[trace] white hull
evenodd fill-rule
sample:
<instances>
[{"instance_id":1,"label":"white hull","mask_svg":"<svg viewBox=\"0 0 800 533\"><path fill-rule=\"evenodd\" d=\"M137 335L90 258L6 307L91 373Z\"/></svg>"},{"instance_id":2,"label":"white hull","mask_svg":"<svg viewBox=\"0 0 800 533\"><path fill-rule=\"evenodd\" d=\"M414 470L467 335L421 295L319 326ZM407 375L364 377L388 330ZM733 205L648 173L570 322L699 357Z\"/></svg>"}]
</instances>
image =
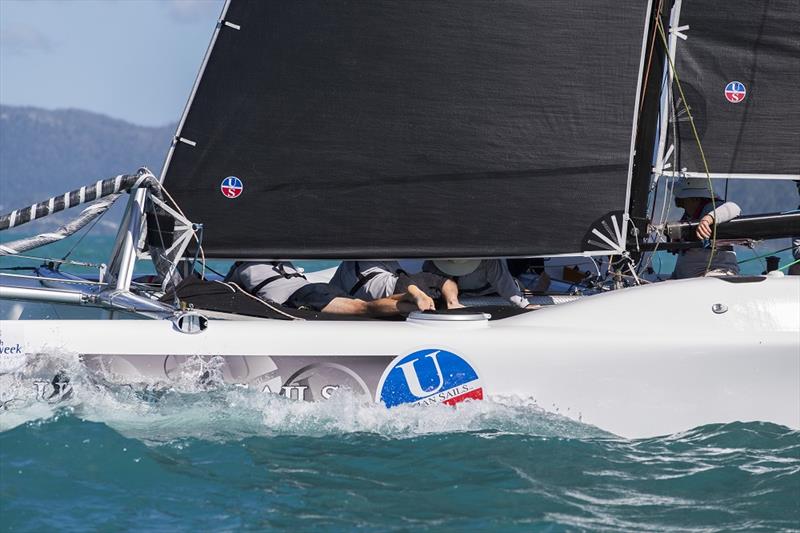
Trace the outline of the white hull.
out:
<instances>
[{"instance_id":1,"label":"white hull","mask_svg":"<svg viewBox=\"0 0 800 533\"><path fill-rule=\"evenodd\" d=\"M225 380L305 399L323 399L338 385L361 391L377 401L400 376L420 401L435 390L431 398L516 396L535 399L537 405L625 437L642 437L677 432L708 423L761 420L800 429L800 277L772 277L756 282L735 283L711 278L667 282L612 292L497 321L444 322L438 321L366 322L249 320L211 320L207 329L197 334L181 333L169 320L32 320L0 321L0 338L5 348L18 346L24 354L79 353L91 368L101 366L128 383L171 379L171 370L191 356L225 357ZM446 359L449 351L477 373L477 380L465 376ZM725 313L711 311L714 304L723 304Z\"/></svg>"}]
</instances>

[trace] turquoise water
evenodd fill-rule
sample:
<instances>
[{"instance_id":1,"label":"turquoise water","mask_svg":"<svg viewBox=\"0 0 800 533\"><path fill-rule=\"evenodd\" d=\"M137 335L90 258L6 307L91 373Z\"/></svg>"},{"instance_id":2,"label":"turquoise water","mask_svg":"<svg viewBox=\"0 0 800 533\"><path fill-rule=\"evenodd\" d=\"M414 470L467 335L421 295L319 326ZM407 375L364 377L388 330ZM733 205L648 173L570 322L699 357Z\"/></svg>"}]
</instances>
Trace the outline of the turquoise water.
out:
<instances>
[{"instance_id":1,"label":"turquoise water","mask_svg":"<svg viewBox=\"0 0 800 533\"><path fill-rule=\"evenodd\" d=\"M658 438L628 441L587 425L550 414L527 402L508 399L423 408L399 407L390 411L343 394L321 403L302 403L239 388L179 380L172 389L157 392L98 386L71 354L48 354L48 360L30 364L32 375L0 375L0 529L7 531L183 531L230 530L363 531L800 531L800 432L761 422L709 425ZM55 361L71 375L72 394L56 403L43 402L40 391L49 385L35 380L34 372ZM108 251L108 238L83 242L80 258L102 262ZM64 254L70 243L58 243L47 252ZM328 264L307 264L310 269Z\"/></svg>"},{"instance_id":2,"label":"turquoise water","mask_svg":"<svg viewBox=\"0 0 800 533\"><path fill-rule=\"evenodd\" d=\"M164 397L155 405L124 398L73 404L0 432L0 521L5 531L80 530L187 531L193 530L402 531L797 531L800 519L800 433L764 422L704 426L676 435L643 440L620 440L590 427L559 419L528 406L478 402L453 408L387 410L343 398L328 405L292 405L281 398L255 400L236 390Z\"/></svg>"}]
</instances>

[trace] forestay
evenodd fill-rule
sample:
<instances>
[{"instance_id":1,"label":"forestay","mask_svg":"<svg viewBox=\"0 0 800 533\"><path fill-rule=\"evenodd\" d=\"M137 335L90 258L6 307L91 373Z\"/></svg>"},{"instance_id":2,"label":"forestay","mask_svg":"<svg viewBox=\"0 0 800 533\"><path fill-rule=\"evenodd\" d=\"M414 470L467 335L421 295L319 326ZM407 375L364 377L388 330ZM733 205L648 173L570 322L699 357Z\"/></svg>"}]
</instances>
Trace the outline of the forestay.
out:
<instances>
[{"instance_id":1,"label":"forestay","mask_svg":"<svg viewBox=\"0 0 800 533\"><path fill-rule=\"evenodd\" d=\"M226 7L204 69L178 131L174 149L165 171L165 184L191 221L204 224L203 245L207 257L264 258L379 258L521 256L583 252L585 236L596 221L612 212L625 212L649 2L640 0L528 1L441 0L417 2L395 0L258 2L233 0Z\"/></svg>"}]
</instances>

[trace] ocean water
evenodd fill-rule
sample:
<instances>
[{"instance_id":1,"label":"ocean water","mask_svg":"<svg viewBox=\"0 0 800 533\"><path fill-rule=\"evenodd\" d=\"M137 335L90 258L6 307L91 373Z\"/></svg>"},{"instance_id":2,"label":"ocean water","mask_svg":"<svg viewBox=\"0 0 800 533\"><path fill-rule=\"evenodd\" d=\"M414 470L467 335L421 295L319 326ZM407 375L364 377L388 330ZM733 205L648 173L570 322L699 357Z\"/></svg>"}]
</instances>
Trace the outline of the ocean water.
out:
<instances>
[{"instance_id":1,"label":"ocean water","mask_svg":"<svg viewBox=\"0 0 800 533\"><path fill-rule=\"evenodd\" d=\"M629 440L545 411L527 401L505 397L450 406L382 408L342 393L323 403L304 403L206 380L201 382L189 369L166 389L101 386L79 363L75 355L57 353L36 361L14 373L0 374L0 531L231 531L236 530L367 531L800 531L800 432L758 421L708 425L657 438ZM102 262L110 242L103 238L83 242L76 258ZM52 376L56 369L65 369L72 380L59 396L42 376ZM53 255L65 253L71 244L62 242L48 250ZM328 266L309 262L308 269Z\"/></svg>"},{"instance_id":2,"label":"ocean water","mask_svg":"<svg viewBox=\"0 0 800 533\"><path fill-rule=\"evenodd\" d=\"M400 531L797 531L800 526L800 432L772 424L755 422L703 426L678 434L642 440L624 440L596 428L546 412L529 403L507 398L448 406L382 408L343 393L326 402L304 403L241 388L203 383L186 374L167 390L154 391L98 386L70 356L61 356L60 366L72 375L71 390L57 403L23 375L1 376L6 408L0 412L0 524L7 531L84 530L185 531L193 530Z\"/></svg>"}]
</instances>

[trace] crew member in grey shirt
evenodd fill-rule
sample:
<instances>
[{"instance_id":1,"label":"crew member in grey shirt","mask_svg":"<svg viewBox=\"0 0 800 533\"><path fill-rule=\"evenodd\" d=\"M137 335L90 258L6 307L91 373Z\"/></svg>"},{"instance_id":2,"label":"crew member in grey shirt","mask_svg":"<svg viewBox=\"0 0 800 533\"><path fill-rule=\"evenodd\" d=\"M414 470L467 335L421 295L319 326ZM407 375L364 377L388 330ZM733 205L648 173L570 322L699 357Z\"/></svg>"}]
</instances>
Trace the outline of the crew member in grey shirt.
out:
<instances>
[{"instance_id":1,"label":"crew member in grey shirt","mask_svg":"<svg viewBox=\"0 0 800 533\"><path fill-rule=\"evenodd\" d=\"M312 283L289 261L267 261L265 262L240 262L235 264L226 279L259 298L292 308L307 309L329 313L380 316L389 316L408 313L415 310L428 310L433 308L433 301L419 290L414 289L404 293L369 301L353 298L336 286L328 283Z\"/></svg>"},{"instance_id":2,"label":"crew member in grey shirt","mask_svg":"<svg viewBox=\"0 0 800 533\"><path fill-rule=\"evenodd\" d=\"M414 293L419 290L434 300L438 300L445 307L449 309L463 307L458 300L458 287L453 281L444 276L432 273L422 272L411 274L405 272L397 261L342 261L330 282L353 297L369 301L390 297L407 292Z\"/></svg>"},{"instance_id":3,"label":"crew member in grey shirt","mask_svg":"<svg viewBox=\"0 0 800 533\"><path fill-rule=\"evenodd\" d=\"M475 295L498 294L520 308L537 308L524 297L520 288L510 273L504 260L493 259L491 260L442 260L426 261L423 265L423 270L429 272L447 276L455 281L461 294L468 292Z\"/></svg>"},{"instance_id":4,"label":"crew member in grey shirt","mask_svg":"<svg viewBox=\"0 0 800 533\"><path fill-rule=\"evenodd\" d=\"M712 235L712 225L726 222L738 216L742 210L734 202L724 202L709 190L706 179L698 178L682 178L675 186L675 206L685 209L681 222L698 222L696 233L697 239L710 239ZM739 275L739 269L737 258L732 246L716 246L712 253L711 247L694 248L679 252L672 278L677 279L706 276Z\"/></svg>"}]
</instances>

